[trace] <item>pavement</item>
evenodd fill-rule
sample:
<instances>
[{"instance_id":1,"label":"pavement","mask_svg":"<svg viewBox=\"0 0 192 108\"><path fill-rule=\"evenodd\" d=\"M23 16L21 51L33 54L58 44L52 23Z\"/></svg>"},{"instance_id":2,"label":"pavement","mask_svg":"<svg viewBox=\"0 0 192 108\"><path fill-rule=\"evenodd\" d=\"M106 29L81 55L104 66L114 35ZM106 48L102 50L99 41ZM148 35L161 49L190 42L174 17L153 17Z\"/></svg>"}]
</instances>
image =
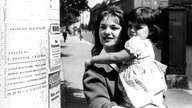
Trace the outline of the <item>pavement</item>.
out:
<instances>
[{"instance_id":1,"label":"pavement","mask_svg":"<svg viewBox=\"0 0 192 108\"><path fill-rule=\"evenodd\" d=\"M80 40L79 36L72 36L68 35L66 42L64 43L62 35L61 38L61 61L62 65L61 74L60 79L61 77L61 108L88 108L83 92L82 79L84 72L84 61L91 56L90 52L93 45L91 43L90 38L92 38L91 33L89 32L83 32L83 38L80 42ZM165 99L165 103L168 107L169 108L192 108L192 79L189 79L189 89L184 89L174 88L168 89L166 93L165 94L166 98Z\"/></svg>"}]
</instances>

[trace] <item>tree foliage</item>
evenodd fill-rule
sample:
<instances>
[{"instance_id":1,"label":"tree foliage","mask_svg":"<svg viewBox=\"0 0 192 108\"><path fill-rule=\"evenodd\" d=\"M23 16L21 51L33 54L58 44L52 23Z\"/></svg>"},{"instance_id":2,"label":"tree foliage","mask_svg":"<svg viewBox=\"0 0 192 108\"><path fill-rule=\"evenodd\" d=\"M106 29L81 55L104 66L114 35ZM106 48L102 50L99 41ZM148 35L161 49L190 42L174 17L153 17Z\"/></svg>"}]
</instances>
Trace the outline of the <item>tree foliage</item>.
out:
<instances>
[{"instance_id":1,"label":"tree foliage","mask_svg":"<svg viewBox=\"0 0 192 108\"><path fill-rule=\"evenodd\" d=\"M94 7L90 9L90 20L88 25L88 29L90 30L94 30L94 28L97 16L100 12L101 11L111 4L115 2L119 1L121 0L103 0L103 2L99 3L97 3Z\"/></svg>"},{"instance_id":2,"label":"tree foliage","mask_svg":"<svg viewBox=\"0 0 192 108\"><path fill-rule=\"evenodd\" d=\"M78 17L79 17L81 12L89 9L88 2L87 0L60 0L60 22L61 26L69 26L74 23L77 22L78 22Z\"/></svg>"},{"instance_id":3,"label":"tree foliage","mask_svg":"<svg viewBox=\"0 0 192 108\"><path fill-rule=\"evenodd\" d=\"M102 3L97 3L94 7L90 9L90 16L91 14L89 23L88 28L89 30L93 30L94 28L97 16L101 10L102 11L105 7L106 8L108 4L107 4L109 0L105 0L107 1L103 1Z\"/></svg>"}]
</instances>

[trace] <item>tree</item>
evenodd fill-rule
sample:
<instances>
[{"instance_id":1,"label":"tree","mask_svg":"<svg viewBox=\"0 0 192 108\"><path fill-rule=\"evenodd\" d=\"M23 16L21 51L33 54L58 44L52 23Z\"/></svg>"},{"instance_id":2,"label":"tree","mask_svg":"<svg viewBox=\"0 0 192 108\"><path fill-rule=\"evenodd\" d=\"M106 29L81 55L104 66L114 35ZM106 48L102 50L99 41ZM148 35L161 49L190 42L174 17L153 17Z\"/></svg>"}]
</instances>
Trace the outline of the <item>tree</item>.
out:
<instances>
[{"instance_id":1,"label":"tree","mask_svg":"<svg viewBox=\"0 0 192 108\"><path fill-rule=\"evenodd\" d=\"M106 0L101 3L97 3L94 7L90 9L90 20L88 26L88 30L94 30L94 28L97 16L101 10L102 11L105 7L106 8L108 4L107 5L108 1L109 0Z\"/></svg>"},{"instance_id":2,"label":"tree","mask_svg":"<svg viewBox=\"0 0 192 108\"><path fill-rule=\"evenodd\" d=\"M60 22L61 26L69 26L74 23L79 21L78 18L79 17L81 12L89 9L88 2L87 0L60 0Z\"/></svg>"}]
</instances>

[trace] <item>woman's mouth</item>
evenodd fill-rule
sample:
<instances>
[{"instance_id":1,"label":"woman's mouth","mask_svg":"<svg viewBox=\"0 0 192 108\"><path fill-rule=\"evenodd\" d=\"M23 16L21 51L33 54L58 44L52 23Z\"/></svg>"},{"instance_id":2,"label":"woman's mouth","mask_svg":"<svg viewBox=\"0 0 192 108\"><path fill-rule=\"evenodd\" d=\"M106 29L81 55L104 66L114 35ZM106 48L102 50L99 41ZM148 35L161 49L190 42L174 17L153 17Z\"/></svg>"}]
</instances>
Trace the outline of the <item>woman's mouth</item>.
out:
<instances>
[{"instance_id":1,"label":"woman's mouth","mask_svg":"<svg viewBox=\"0 0 192 108\"><path fill-rule=\"evenodd\" d=\"M105 35L104 34L103 39L113 39L113 36L109 35Z\"/></svg>"},{"instance_id":2,"label":"woman's mouth","mask_svg":"<svg viewBox=\"0 0 192 108\"><path fill-rule=\"evenodd\" d=\"M106 41L108 41L114 38L106 36L102 38Z\"/></svg>"}]
</instances>

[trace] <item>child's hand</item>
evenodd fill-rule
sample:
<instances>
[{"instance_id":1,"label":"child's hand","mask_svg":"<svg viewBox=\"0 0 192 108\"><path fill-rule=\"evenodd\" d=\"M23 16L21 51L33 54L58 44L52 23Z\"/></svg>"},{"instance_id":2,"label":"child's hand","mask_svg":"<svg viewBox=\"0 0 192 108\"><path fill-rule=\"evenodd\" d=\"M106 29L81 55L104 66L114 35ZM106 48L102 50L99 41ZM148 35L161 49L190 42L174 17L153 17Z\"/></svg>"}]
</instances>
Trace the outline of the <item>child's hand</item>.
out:
<instances>
[{"instance_id":1,"label":"child's hand","mask_svg":"<svg viewBox=\"0 0 192 108\"><path fill-rule=\"evenodd\" d=\"M85 63L85 69L87 69L87 67L93 64L91 58L90 58L86 60Z\"/></svg>"}]
</instances>

